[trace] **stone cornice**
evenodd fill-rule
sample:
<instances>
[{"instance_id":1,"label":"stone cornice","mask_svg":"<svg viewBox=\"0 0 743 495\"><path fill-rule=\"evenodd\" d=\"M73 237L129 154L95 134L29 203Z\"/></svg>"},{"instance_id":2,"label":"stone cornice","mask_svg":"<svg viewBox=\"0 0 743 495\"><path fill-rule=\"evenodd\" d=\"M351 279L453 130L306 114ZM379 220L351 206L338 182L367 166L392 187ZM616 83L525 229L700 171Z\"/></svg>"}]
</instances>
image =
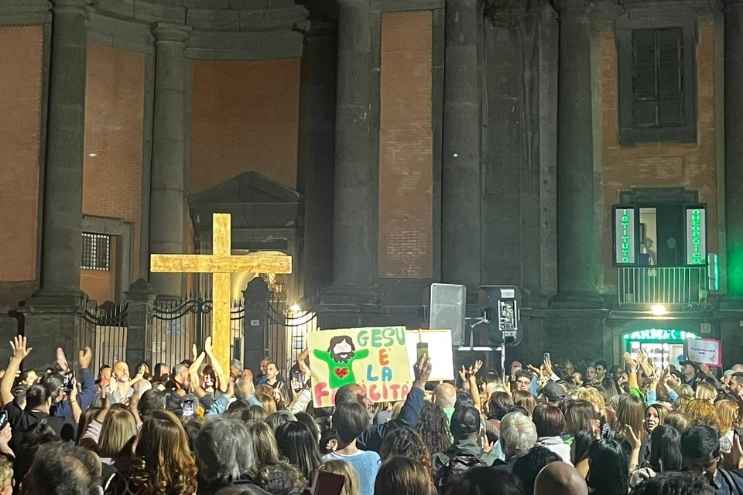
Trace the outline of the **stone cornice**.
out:
<instances>
[{"instance_id":1,"label":"stone cornice","mask_svg":"<svg viewBox=\"0 0 743 495\"><path fill-rule=\"evenodd\" d=\"M51 19L51 14L52 4L47 0L6 0L0 3L0 25L14 25L48 23Z\"/></svg>"},{"instance_id":2,"label":"stone cornice","mask_svg":"<svg viewBox=\"0 0 743 495\"><path fill-rule=\"evenodd\" d=\"M153 34L155 37L156 42L162 42L185 43L189 39L192 30L189 26L177 24L158 22L153 25L152 30Z\"/></svg>"}]
</instances>

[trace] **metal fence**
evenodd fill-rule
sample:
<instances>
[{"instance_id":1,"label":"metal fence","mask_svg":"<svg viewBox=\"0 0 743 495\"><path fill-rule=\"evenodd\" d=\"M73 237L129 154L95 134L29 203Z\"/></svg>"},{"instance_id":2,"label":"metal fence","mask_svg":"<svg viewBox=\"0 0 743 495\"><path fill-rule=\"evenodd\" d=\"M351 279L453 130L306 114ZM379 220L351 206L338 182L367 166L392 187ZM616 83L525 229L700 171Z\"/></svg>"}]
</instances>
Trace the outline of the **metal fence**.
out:
<instances>
[{"instance_id":1,"label":"metal fence","mask_svg":"<svg viewBox=\"0 0 743 495\"><path fill-rule=\"evenodd\" d=\"M674 305L697 304L703 303L707 296L707 266L693 267L618 267L618 303L622 305L643 304L663 304Z\"/></svg>"},{"instance_id":2,"label":"metal fence","mask_svg":"<svg viewBox=\"0 0 743 495\"><path fill-rule=\"evenodd\" d=\"M112 365L117 361L126 359L127 335L127 325L128 305L107 304L99 306L93 301L84 298L79 305L78 312L75 322L75 340L77 349L81 349L87 346L93 350L93 369L98 370L103 364ZM76 355L68 356L68 360L76 360Z\"/></svg>"},{"instance_id":3,"label":"metal fence","mask_svg":"<svg viewBox=\"0 0 743 495\"><path fill-rule=\"evenodd\" d=\"M286 376L299 355L306 347L308 333L317 329L317 314L313 312L287 305L285 297L279 295L269 298L267 305L267 327L264 336L264 346L269 352L270 359L276 363L282 373Z\"/></svg>"}]
</instances>

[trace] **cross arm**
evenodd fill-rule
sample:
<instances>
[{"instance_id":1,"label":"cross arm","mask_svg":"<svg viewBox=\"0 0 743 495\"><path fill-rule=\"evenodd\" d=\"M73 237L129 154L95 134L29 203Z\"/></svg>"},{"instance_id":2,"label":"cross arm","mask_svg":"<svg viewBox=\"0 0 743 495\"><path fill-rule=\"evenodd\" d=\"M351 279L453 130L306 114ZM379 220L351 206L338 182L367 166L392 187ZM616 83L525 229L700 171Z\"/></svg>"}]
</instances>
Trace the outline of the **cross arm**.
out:
<instances>
[{"instance_id":1,"label":"cross arm","mask_svg":"<svg viewBox=\"0 0 743 495\"><path fill-rule=\"evenodd\" d=\"M211 255L174 255L152 254L150 260L150 272L157 272L206 273L235 273L242 272L265 273L292 273L292 258L286 255L276 254L255 253L246 255L219 256Z\"/></svg>"}]
</instances>

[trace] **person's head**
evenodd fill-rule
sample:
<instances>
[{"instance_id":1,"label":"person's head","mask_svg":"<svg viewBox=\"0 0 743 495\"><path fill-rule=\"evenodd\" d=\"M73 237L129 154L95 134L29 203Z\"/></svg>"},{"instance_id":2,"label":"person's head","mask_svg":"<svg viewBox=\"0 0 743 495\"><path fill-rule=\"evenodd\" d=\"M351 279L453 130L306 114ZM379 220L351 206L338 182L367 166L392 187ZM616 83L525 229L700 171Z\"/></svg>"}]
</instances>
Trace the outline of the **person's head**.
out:
<instances>
[{"instance_id":1,"label":"person's head","mask_svg":"<svg viewBox=\"0 0 743 495\"><path fill-rule=\"evenodd\" d=\"M548 404L540 404L535 409L532 418L536 428L538 437L556 437L561 435L565 430L565 419L563 414L559 407Z\"/></svg>"},{"instance_id":2,"label":"person's head","mask_svg":"<svg viewBox=\"0 0 743 495\"><path fill-rule=\"evenodd\" d=\"M587 460L590 449L595 439L592 434L584 431L579 431L573 436L573 440L571 446L571 461L573 465L577 465L583 461Z\"/></svg>"},{"instance_id":3,"label":"person's head","mask_svg":"<svg viewBox=\"0 0 743 495\"><path fill-rule=\"evenodd\" d=\"M266 417L266 412L261 406L257 405L253 405L248 408L246 412L242 414L242 418L247 424L261 422L265 421Z\"/></svg>"},{"instance_id":4,"label":"person's head","mask_svg":"<svg viewBox=\"0 0 743 495\"><path fill-rule=\"evenodd\" d=\"M237 419L217 416L207 420L198 433L194 442L194 448L199 467L199 483L214 488L229 485L248 472L254 463L253 452L248 448L251 442L247 426L241 421Z\"/></svg>"},{"instance_id":5,"label":"person's head","mask_svg":"<svg viewBox=\"0 0 743 495\"><path fill-rule=\"evenodd\" d=\"M524 455L537 443L537 431L535 426L529 417L520 412L516 411L508 414L503 418L501 426L501 446L507 459L518 456Z\"/></svg>"},{"instance_id":6,"label":"person's head","mask_svg":"<svg viewBox=\"0 0 743 495\"><path fill-rule=\"evenodd\" d=\"M153 379L161 381L167 378L170 374L170 367L164 363L160 362L155 364L153 372Z\"/></svg>"},{"instance_id":7,"label":"person's head","mask_svg":"<svg viewBox=\"0 0 743 495\"><path fill-rule=\"evenodd\" d=\"M595 383L597 379L597 375L595 367L592 365L590 365L586 367L584 375L586 383Z\"/></svg>"},{"instance_id":8,"label":"person's head","mask_svg":"<svg viewBox=\"0 0 743 495\"><path fill-rule=\"evenodd\" d=\"M673 426L660 425L653 430L650 439L650 455L649 462L651 466L656 472L673 471L677 471L682 468L681 441L681 435Z\"/></svg>"},{"instance_id":9,"label":"person's head","mask_svg":"<svg viewBox=\"0 0 743 495\"><path fill-rule=\"evenodd\" d=\"M230 362L230 376L234 381L241 376L243 372L243 366L240 361L236 359L232 359Z\"/></svg>"},{"instance_id":10,"label":"person's head","mask_svg":"<svg viewBox=\"0 0 743 495\"><path fill-rule=\"evenodd\" d=\"M209 365L204 366L200 372L200 383L202 388L207 391L212 391L216 386L216 374L213 367Z\"/></svg>"},{"instance_id":11,"label":"person's head","mask_svg":"<svg viewBox=\"0 0 743 495\"><path fill-rule=\"evenodd\" d=\"M343 487L339 495L359 495L361 490L360 482L355 469L348 463L343 461L334 460L323 463L319 468L319 471L326 472L343 476L345 479Z\"/></svg>"},{"instance_id":12,"label":"person's head","mask_svg":"<svg viewBox=\"0 0 743 495\"><path fill-rule=\"evenodd\" d=\"M566 360L563 365L562 367L564 374L565 377L569 377L570 375L576 371L576 369L574 363L570 360Z\"/></svg>"},{"instance_id":13,"label":"person's head","mask_svg":"<svg viewBox=\"0 0 743 495\"><path fill-rule=\"evenodd\" d=\"M254 385L252 379L245 377L239 376L235 381L235 395L238 400L242 401L246 401L254 392Z\"/></svg>"},{"instance_id":14,"label":"person's head","mask_svg":"<svg viewBox=\"0 0 743 495\"><path fill-rule=\"evenodd\" d=\"M40 446L36 452L32 465L23 481L23 493L29 495L88 495L100 490L101 464L97 456L88 450L61 442L52 442Z\"/></svg>"},{"instance_id":15,"label":"person's head","mask_svg":"<svg viewBox=\"0 0 743 495\"><path fill-rule=\"evenodd\" d=\"M435 495L436 492L432 482L431 474L420 462L401 456L393 456L385 461L379 469L376 479L374 490L375 495L401 494L410 495Z\"/></svg>"},{"instance_id":16,"label":"person's head","mask_svg":"<svg viewBox=\"0 0 743 495\"><path fill-rule=\"evenodd\" d=\"M513 398L515 406L523 409L530 415L532 414L533 410L536 406L536 400L533 395L529 392L517 390L513 392Z\"/></svg>"},{"instance_id":17,"label":"person's head","mask_svg":"<svg viewBox=\"0 0 743 495\"><path fill-rule=\"evenodd\" d=\"M260 402L262 407L267 415L270 415L276 412L279 408L271 387L260 385L256 388L255 398ZM265 390L268 388L270 390Z\"/></svg>"},{"instance_id":18,"label":"person's head","mask_svg":"<svg viewBox=\"0 0 743 495\"><path fill-rule=\"evenodd\" d=\"M385 433L379 452L380 456L383 461L396 456L400 456L405 457L419 461L426 469L430 473L432 473L432 464L430 451L424 443L420 435L414 430L404 425L392 424Z\"/></svg>"},{"instance_id":19,"label":"person's head","mask_svg":"<svg viewBox=\"0 0 743 495\"><path fill-rule=\"evenodd\" d=\"M638 436L639 434L641 438L645 438L646 434L644 426L645 416L645 404L641 399L633 395L624 394L619 397L616 411L618 424L622 426L629 425Z\"/></svg>"},{"instance_id":20,"label":"person's head","mask_svg":"<svg viewBox=\"0 0 743 495\"><path fill-rule=\"evenodd\" d=\"M188 437L184 428L178 418L172 413L168 411L154 411L143 423L139 434L135 454L145 462L149 475L149 482L152 486L167 487L172 490L177 489L195 491L197 470L189 445Z\"/></svg>"},{"instance_id":21,"label":"person's head","mask_svg":"<svg viewBox=\"0 0 743 495\"><path fill-rule=\"evenodd\" d=\"M720 450L719 435L717 431L708 425L698 425L692 427L683 434L681 440L681 451L685 468L690 471L700 473L706 473L713 476L716 471L720 457Z\"/></svg>"},{"instance_id":22,"label":"person's head","mask_svg":"<svg viewBox=\"0 0 743 495\"><path fill-rule=\"evenodd\" d=\"M478 434L480 430L481 422L479 411L475 408L470 406L460 406L455 409L451 419L450 429L455 441L458 440L469 438Z\"/></svg>"},{"instance_id":23,"label":"person's head","mask_svg":"<svg viewBox=\"0 0 743 495\"><path fill-rule=\"evenodd\" d=\"M534 485L534 495L588 495L588 488L586 482L574 467L564 462L554 462L546 465L539 473L536 478Z\"/></svg>"},{"instance_id":24,"label":"person's head","mask_svg":"<svg viewBox=\"0 0 743 495\"><path fill-rule=\"evenodd\" d=\"M129 368L127 363L123 361L119 361L114 364L113 371L113 377L117 383L125 383L130 381L130 375Z\"/></svg>"},{"instance_id":25,"label":"person's head","mask_svg":"<svg viewBox=\"0 0 743 495\"><path fill-rule=\"evenodd\" d=\"M442 383L437 385L434 391L434 404L443 409L453 408L456 402L456 388L452 385L448 383Z\"/></svg>"},{"instance_id":26,"label":"person's head","mask_svg":"<svg viewBox=\"0 0 743 495\"><path fill-rule=\"evenodd\" d=\"M696 389L695 396L696 399L705 400L714 403L717 397L717 392L716 388L712 385L706 382L703 382L698 384Z\"/></svg>"},{"instance_id":27,"label":"person's head","mask_svg":"<svg viewBox=\"0 0 743 495\"><path fill-rule=\"evenodd\" d=\"M632 495L714 495L715 491L706 478L695 473L683 472L667 472L658 474L635 487L630 493Z\"/></svg>"},{"instance_id":28,"label":"person's head","mask_svg":"<svg viewBox=\"0 0 743 495\"><path fill-rule=\"evenodd\" d=\"M739 424L739 404L735 401L728 399L719 401L715 404L716 410L720 433L723 435L730 431Z\"/></svg>"},{"instance_id":29,"label":"person's head","mask_svg":"<svg viewBox=\"0 0 743 495\"><path fill-rule=\"evenodd\" d=\"M588 386L577 389L573 395L576 400L581 400L588 401L593 407L596 417L600 416L606 408L606 402L602 393L597 389L591 386Z\"/></svg>"},{"instance_id":30,"label":"person's head","mask_svg":"<svg viewBox=\"0 0 743 495\"><path fill-rule=\"evenodd\" d=\"M487 405L488 419L493 419L500 420L515 406L510 393L498 391L500 392L495 392L489 397Z\"/></svg>"},{"instance_id":31,"label":"person's head","mask_svg":"<svg viewBox=\"0 0 743 495\"><path fill-rule=\"evenodd\" d=\"M516 477L511 472L501 469L495 469L491 467L475 467L465 472L462 478L456 483L452 487L447 493L459 495L520 495L523 493Z\"/></svg>"},{"instance_id":32,"label":"person's head","mask_svg":"<svg viewBox=\"0 0 743 495\"><path fill-rule=\"evenodd\" d=\"M175 379L179 384L183 385L187 385L189 382L189 365L184 363L180 363L175 366L173 372Z\"/></svg>"},{"instance_id":33,"label":"person's head","mask_svg":"<svg viewBox=\"0 0 743 495\"><path fill-rule=\"evenodd\" d=\"M667 409L663 406L659 404L654 404L647 407L645 413L645 426L648 433L651 433L654 429L660 425L664 424L665 418L667 414Z\"/></svg>"},{"instance_id":34,"label":"person's head","mask_svg":"<svg viewBox=\"0 0 743 495\"><path fill-rule=\"evenodd\" d=\"M40 377L34 369L29 369L21 372L16 380L16 384L22 384L28 387L38 382Z\"/></svg>"},{"instance_id":35,"label":"person's head","mask_svg":"<svg viewBox=\"0 0 743 495\"><path fill-rule=\"evenodd\" d=\"M99 382L107 383L111 380L112 374L112 370L111 366L107 364L103 364L99 369L98 378Z\"/></svg>"},{"instance_id":36,"label":"person's head","mask_svg":"<svg viewBox=\"0 0 743 495\"><path fill-rule=\"evenodd\" d=\"M697 425L702 424L717 428L719 427L716 407L709 401L701 399L694 399L687 402L681 407L681 411L689 420L692 425Z\"/></svg>"},{"instance_id":37,"label":"person's head","mask_svg":"<svg viewBox=\"0 0 743 495\"><path fill-rule=\"evenodd\" d=\"M154 389L151 389L144 392L140 398L137 406L140 417L144 418L153 413L151 412L165 410L166 406L166 402L167 392Z\"/></svg>"},{"instance_id":38,"label":"person's head","mask_svg":"<svg viewBox=\"0 0 743 495\"><path fill-rule=\"evenodd\" d=\"M545 447L539 446L535 446L526 454L517 459L513 466L513 474L520 482L525 493L532 494L534 489L534 483L537 476L542 469L550 463L562 461L560 456Z\"/></svg>"},{"instance_id":39,"label":"person's head","mask_svg":"<svg viewBox=\"0 0 743 495\"><path fill-rule=\"evenodd\" d=\"M568 403L565 410L566 429L567 433L574 435L579 431L584 431L592 435L595 434L597 427L597 420L595 411L593 406L590 402L583 400L576 400Z\"/></svg>"},{"instance_id":40,"label":"person's head","mask_svg":"<svg viewBox=\"0 0 743 495\"><path fill-rule=\"evenodd\" d=\"M344 446L354 442L357 437L369 426L370 420L366 407L357 402L346 402L337 405L334 413L332 417L332 425L338 436L340 443Z\"/></svg>"},{"instance_id":41,"label":"person's head","mask_svg":"<svg viewBox=\"0 0 743 495\"><path fill-rule=\"evenodd\" d=\"M279 370L277 365L276 363L272 361L268 361L266 365L266 377L272 380L278 378L279 374Z\"/></svg>"},{"instance_id":42,"label":"person's head","mask_svg":"<svg viewBox=\"0 0 743 495\"><path fill-rule=\"evenodd\" d=\"M260 422L248 425L250 441L248 445L253 457L255 465L259 466L275 464L279 461L278 447L276 443L275 435L269 426L266 423Z\"/></svg>"},{"instance_id":43,"label":"person's head","mask_svg":"<svg viewBox=\"0 0 743 495\"><path fill-rule=\"evenodd\" d=\"M594 367L598 381L603 381L606 376L607 372L608 366L606 362L600 360L600 361L595 362Z\"/></svg>"},{"instance_id":44,"label":"person's head","mask_svg":"<svg viewBox=\"0 0 743 495\"><path fill-rule=\"evenodd\" d=\"M691 380L695 377L697 373L697 369L691 364L687 362L683 366L682 370L683 376L686 381L690 381Z\"/></svg>"},{"instance_id":45,"label":"person's head","mask_svg":"<svg viewBox=\"0 0 743 495\"><path fill-rule=\"evenodd\" d=\"M124 448L137 434L137 424L136 419L132 413L127 409L119 408L111 408L103 421L98 443L98 455L103 458L116 458Z\"/></svg>"},{"instance_id":46,"label":"person's head","mask_svg":"<svg viewBox=\"0 0 743 495\"><path fill-rule=\"evenodd\" d=\"M275 434L279 452L283 457L300 470L306 479L311 481L314 473L321 463L321 456L318 446L318 442L314 432L305 424L297 421L284 423L276 429Z\"/></svg>"},{"instance_id":47,"label":"person's head","mask_svg":"<svg viewBox=\"0 0 743 495\"><path fill-rule=\"evenodd\" d=\"M268 363L270 362L270 359L266 358L262 359L259 366L261 374L266 375Z\"/></svg>"},{"instance_id":48,"label":"person's head","mask_svg":"<svg viewBox=\"0 0 743 495\"><path fill-rule=\"evenodd\" d=\"M684 414L674 411L666 415L664 422L665 425L671 426L675 428L681 435L690 427L689 421Z\"/></svg>"},{"instance_id":49,"label":"person's head","mask_svg":"<svg viewBox=\"0 0 743 495\"><path fill-rule=\"evenodd\" d=\"M441 408L427 401L424 405L416 424L416 430L420 436L430 453L444 452L449 448L451 443L450 438L449 421L446 415Z\"/></svg>"},{"instance_id":50,"label":"person's head","mask_svg":"<svg viewBox=\"0 0 743 495\"><path fill-rule=\"evenodd\" d=\"M594 442L589 451L589 472L587 480L588 486L594 491L603 495L626 495L628 491L629 473L628 459L620 443L614 440L602 440Z\"/></svg>"},{"instance_id":51,"label":"person's head","mask_svg":"<svg viewBox=\"0 0 743 495\"><path fill-rule=\"evenodd\" d=\"M291 422L295 422L296 418L293 413L292 413L287 410L280 410L268 416L265 421L271 428L275 432L277 428L284 424Z\"/></svg>"},{"instance_id":52,"label":"person's head","mask_svg":"<svg viewBox=\"0 0 743 495\"><path fill-rule=\"evenodd\" d=\"M516 391L528 392L532 381L532 377L531 373L525 370L520 370L515 373L515 379Z\"/></svg>"},{"instance_id":53,"label":"person's head","mask_svg":"<svg viewBox=\"0 0 743 495\"><path fill-rule=\"evenodd\" d=\"M298 469L289 463L282 461L261 466L252 471L252 478L259 487L273 495L294 495L301 494L307 485L307 482Z\"/></svg>"},{"instance_id":54,"label":"person's head","mask_svg":"<svg viewBox=\"0 0 743 495\"><path fill-rule=\"evenodd\" d=\"M743 371L735 371L730 378L729 385L729 390L735 395L743 395Z\"/></svg>"},{"instance_id":55,"label":"person's head","mask_svg":"<svg viewBox=\"0 0 743 495\"><path fill-rule=\"evenodd\" d=\"M350 402L357 402L366 406L369 404L366 397L364 388L357 384L350 384L344 386L337 390L335 397L335 404L337 405Z\"/></svg>"}]
</instances>

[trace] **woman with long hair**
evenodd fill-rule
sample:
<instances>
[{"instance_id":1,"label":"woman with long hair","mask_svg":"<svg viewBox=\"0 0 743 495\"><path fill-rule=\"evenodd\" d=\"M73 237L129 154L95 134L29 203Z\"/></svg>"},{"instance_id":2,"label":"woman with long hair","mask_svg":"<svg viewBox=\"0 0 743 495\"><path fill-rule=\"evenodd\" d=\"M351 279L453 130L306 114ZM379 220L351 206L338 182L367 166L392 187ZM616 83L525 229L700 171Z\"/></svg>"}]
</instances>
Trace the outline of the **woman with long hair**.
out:
<instances>
[{"instance_id":1,"label":"woman with long hair","mask_svg":"<svg viewBox=\"0 0 743 495\"><path fill-rule=\"evenodd\" d=\"M564 413L566 425L565 430L567 434L574 436L580 431L586 432L594 438L598 438L600 424L595 412L594 406L589 402L584 400L576 400L568 403Z\"/></svg>"},{"instance_id":2,"label":"woman with long hair","mask_svg":"<svg viewBox=\"0 0 743 495\"><path fill-rule=\"evenodd\" d=\"M97 452L103 463L112 463L121 453L124 448L133 438L137 436L137 424L136 419L132 413L127 409L119 408L112 408L106 416L103 422L98 442Z\"/></svg>"},{"instance_id":3,"label":"woman with long hair","mask_svg":"<svg viewBox=\"0 0 743 495\"><path fill-rule=\"evenodd\" d=\"M396 425L389 429L385 433L380 449L380 456L383 461L395 456L401 456L416 460L422 464L433 478L433 472L431 455L421 436L414 430L406 426Z\"/></svg>"},{"instance_id":4,"label":"woman with long hair","mask_svg":"<svg viewBox=\"0 0 743 495\"><path fill-rule=\"evenodd\" d=\"M732 400L720 400L715 405L719 425L720 441L720 448L722 453L728 454L733 450L734 430L739 424L739 406L737 402Z\"/></svg>"},{"instance_id":5,"label":"woman with long hair","mask_svg":"<svg viewBox=\"0 0 743 495\"><path fill-rule=\"evenodd\" d=\"M345 479L343 487L338 495L359 495L360 484L355 469L347 462L335 460L325 462L319 467L318 471L340 475L344 477Z\"/></svg>"},{"instance_id":6,"label":"woman with long hair","mask_svg":"<svg viewBox=\"0 0 743 495\"><path fill-rule=\"evenodd\" d=\"M431 455L441 452L446 452L451 445L451 435L449 429L449 421L444 411L439 407L427 401L421 411L416 427L416 430Z\"/></svg>"},{"instance_id":7,"label":"woman with long hair","mask_svg":"<svg viewBox=\"0 0 743 495\"><path fill-rule=\"evenodd\" d=\"M139 434L134 457L129 465L120 470L121 474L112 484L110 493L119 494L135 493L139 495L194 495L197 490L197 468L189 446L187 434L177 417L169 411L154 411L144 422Z\"/></svg>"},{"instance_id":8,"label":"woman with long hair","mask_svg":"<svg viewBox=\"0 0 743 495\"><path fill-rule=\"evenodd\" d=\"M629 475L628 460L623 448L617 441L611 440L595 441L589 452L589 471L587 479L587 483L593 495L626 495L628 491Z\"/></svg>"},{"instance_id":9,"label":"woman with long hair","mask_svg":"<svg viewBox=\"0 0 743 495\"><path fill-rule=\"evenodd\" d=\"M660 404L653 404L646 407L645 416L645 428L649 436L654 429L661 425L665 424L665 419L669 412L669 410L664 406Z\"/></svg>"},{"instance_id":10,"label":"woman with long hair","mask_svg":"<svg viewBox=\"0 0 743 495\"><path fill-rule=\"evenodd\" d=\"M264 466L277 464L279 461L279 455L278 448L274 434L270 427L264 422L248 424L248 429L250 434L251 444L248 446L255 461L254 471L258 470Z\"/></svg>"},{"instance_id":11,"label":"woman with long hair","mask_svg":"<svg viewBox=\"0 0 743 495\"><path fill-rule=\"evenodd\" d=\"M306 424L296 421L286 423L278 427L275 434L278 448L281 455L293 465L300 470L307 481L311 482L316 471L322 462L317 440L314 433Z\"/></svg>"},{"instance_id":12,"label":"woman with long hair","mask_svg":"<svg viewBox=\"0 0 743 495\"><path fill-rule=\"evenodd\" d=\"M393 456L384 462L380 468L375 481L374 490L374 495L404 494L405 495L435 495L436 493L429 471L419 462L409 458L400 456Z\"/></svg>"}]
</instances>

